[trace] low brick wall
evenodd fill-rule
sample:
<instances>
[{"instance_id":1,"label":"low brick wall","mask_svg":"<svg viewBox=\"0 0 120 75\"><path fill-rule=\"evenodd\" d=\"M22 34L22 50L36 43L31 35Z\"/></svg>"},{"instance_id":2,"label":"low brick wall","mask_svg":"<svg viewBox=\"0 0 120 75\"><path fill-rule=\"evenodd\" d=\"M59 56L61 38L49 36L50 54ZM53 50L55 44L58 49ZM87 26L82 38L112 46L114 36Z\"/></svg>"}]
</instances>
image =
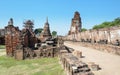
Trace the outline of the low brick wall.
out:
<instances>
[{"instance_id":1,"label":"low brick wall","mask_svg":"<svg viewBox=\"0 0 120 75\"><path fill-rule=\"evenodd\" d=\"M84 43L86 42L82 43L84 42L79 42L80 45L86 47L88 47L98 50L109 53L113 54L120 55L120 47L118 46L116 46L105 44L91 43Z\"/></svg>"},{"instance_id":2,"label":"low brick wall","mask_svg":"<svg viewBox=\"0 0 120 75\"><path fill-rule=\"evenodd\" d=\"M76 55L76 51L74 56L74 53L71 53L69 52L65 49L60 49L59 56L60 62L67 73L67 75L94 75L91 70L86 63L82 62L80 56L77 56ZM78 54L79 55L79 53L80 53L81 56L81 52L80 51Z\"/></svg>"}]
</instances>

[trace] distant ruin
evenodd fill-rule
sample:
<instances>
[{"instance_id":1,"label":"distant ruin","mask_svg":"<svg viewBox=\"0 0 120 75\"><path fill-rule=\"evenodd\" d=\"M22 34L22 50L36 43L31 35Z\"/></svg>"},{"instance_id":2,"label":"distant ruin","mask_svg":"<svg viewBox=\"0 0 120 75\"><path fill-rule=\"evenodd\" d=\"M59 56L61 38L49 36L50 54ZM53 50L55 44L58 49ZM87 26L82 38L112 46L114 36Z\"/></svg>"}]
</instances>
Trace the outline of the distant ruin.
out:
<instances>
[{"instance_id":1,"label":"distant ruin","mask_svg":"<svg viewBox=\"0 0 120 75\"><path fill-rule=\"evenodd\" d=\"M77 11L74 13L74 17L72 18L70 30L69 29L68 35L76 34L80 32L82 27L82 24L80 15L78 11Z\"/></svg>"},{"instance_id":2,"label":"distant ruin","mask_svg":"<svg viewBox=\"0 0 120 75\"><path fill-rule=\"evenodd\" d=\"M6 52L7 56L12 56L13 58L13 55L16 59L20 60L28 58L42 57L46 57L51 56L49 57L54 57L56 53L55 51L56 47L55 47L57 43L57 39L56 38L52 38L49 28L49 24L47 19L47 22L45 24L44 29L40 35L40 38L38 38L36 37L34 32L33 31L33 25L34 25L33 21L29 20L25 21L24 24L24 29L20 30L19 27L15 27L13 24L13 19L11 18L8 23L8 26L5 27L5 36Z\"/></svg>"},{"instance_id":3,"label":"distant ruin","mask_svg":"<svg viewBox=\"0 0 120 75\"><path fill-rule=\"evenodd\" d=\"M81 32L77 31L79 32L75 31L78 29L76 27L76 29L72 27L74 25L74 26L77 24L73 24L74 23L76 23L72 21L72 24L70 28L69 34L63 38L65 39L63 40L75 41L73 42L77 41L75 42L80 42L82 46L95 48L96 49L110 53L111 53L115 54L120 55L120 50L119 52L120 46L120 26L115 26L107 28L97 29L92 29L85 31ZM80 25L79 28L81 28L81 18L77 19ZM74 17L75 19L75 14ZM79 18L79 15L78 16Z\"/></svg>"},{"instance_id":4,"label":"distant ruin","mask_svg":"<svg viewBox=\"0 0 120 75\"><path fill-rule=\"evenodd\" d=\"M53 38L52 37L49 26L48 19L48 17L44 26L44 28L40 35L40 40L43 42L47 39Z\"/></svg>"}]
</instances>

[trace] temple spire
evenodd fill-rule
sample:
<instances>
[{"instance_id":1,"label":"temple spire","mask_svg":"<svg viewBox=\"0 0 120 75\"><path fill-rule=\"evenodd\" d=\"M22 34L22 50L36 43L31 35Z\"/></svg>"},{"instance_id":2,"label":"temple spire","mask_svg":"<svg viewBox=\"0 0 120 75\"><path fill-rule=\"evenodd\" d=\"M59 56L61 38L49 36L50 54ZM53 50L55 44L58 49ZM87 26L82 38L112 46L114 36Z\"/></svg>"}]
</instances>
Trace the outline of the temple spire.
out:
<instances>
[{"instance_id":1,"label":"temple spire","mask_svg":"<svg viewBox=\"0 0 120 75\"><path fill-rule=\"evenodd\" d=\"M48 23L48 17L46 17L46 23Z\"/></svg>"},{"instance_id":2,"label":"temple spire","mask_svg":"<svg viewBox=\"0 0 120 75\"><path fill-rule=\"evenodd\" d=\"M49 25L48 20L48 16L46 19L45 25L44 23L44 28L41 34L40 35L40 39L42 42L46 42L44 41L52 37L51 34Z\"/></svg>"},{"instance_id":3,"label":"temple spire","mask_svg":"<svg viewBox=\"0 0 120 75\"><path fill-rule=\"evenodd\" d=\"M49 17L46 17L46 21L45 25L48 25L49 27L48 18Z\"/></svg>"},{"instance_id":4,"label":"temple spire","mask_svg":"<svg viewBox=\"0 0 120 75\"><path fill-rule=\"evenodd\" d=\"M11 17L8 23L8 25L13 25L13 19Z\"/></svg>"}]
</instances>

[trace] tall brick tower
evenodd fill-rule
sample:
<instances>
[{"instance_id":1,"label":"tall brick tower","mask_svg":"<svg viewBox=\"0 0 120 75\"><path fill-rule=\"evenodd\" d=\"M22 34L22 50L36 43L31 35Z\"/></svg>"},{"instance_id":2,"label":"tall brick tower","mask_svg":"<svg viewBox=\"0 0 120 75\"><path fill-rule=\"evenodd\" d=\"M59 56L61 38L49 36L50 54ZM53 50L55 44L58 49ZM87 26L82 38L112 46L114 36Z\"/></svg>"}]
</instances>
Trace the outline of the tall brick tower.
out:
<instances>
[{"instance_id":1,"label":"tall brick tower","mask_svg":"<svg viewBox=\"0 0 120 75\"><path fill-rule=\"evenodd\" d=\"M8 26L5 27L5 40L6 48L6 52L7 56L14 56L14 53L18 44L22 41L19 40L21 39L20 36L20 31L18 27L13 26L13 19L11 18L8 23Z\"/></svg>"},{"instance_id":2,"label":"tall brick tower","mask_svg":"<svg viewBox=\"0 0 120 75\"><path fill-rule=\"evenodd\" d=\"M72 18L70 30L68 34L71 35L72 34L76 34L81 31L82 23L81 22L81 18L79 12L76 11L73 18Z\"/></svg>"}]
</instances>

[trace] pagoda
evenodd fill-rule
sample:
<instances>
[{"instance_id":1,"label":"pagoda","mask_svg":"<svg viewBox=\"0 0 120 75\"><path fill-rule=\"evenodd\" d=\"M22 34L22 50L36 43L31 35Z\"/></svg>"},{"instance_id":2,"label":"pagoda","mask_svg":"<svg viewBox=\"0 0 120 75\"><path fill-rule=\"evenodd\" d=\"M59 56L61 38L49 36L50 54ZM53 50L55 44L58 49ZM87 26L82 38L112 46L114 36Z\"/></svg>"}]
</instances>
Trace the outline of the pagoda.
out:
<instances>
[{"instance_id":1,"label":"pagoda","mask_svg":"<svg viewBox=\"0 0 120 75\"><path fill-rule=\"evenodd\" d=\"M49 22L48 24L48 19L47 17L46 22L44 26L44 28L40 35L40 38L41 42L44 42L48 39L52 38L52 36L50 31Z\"/></svg>"}]
</instances>

